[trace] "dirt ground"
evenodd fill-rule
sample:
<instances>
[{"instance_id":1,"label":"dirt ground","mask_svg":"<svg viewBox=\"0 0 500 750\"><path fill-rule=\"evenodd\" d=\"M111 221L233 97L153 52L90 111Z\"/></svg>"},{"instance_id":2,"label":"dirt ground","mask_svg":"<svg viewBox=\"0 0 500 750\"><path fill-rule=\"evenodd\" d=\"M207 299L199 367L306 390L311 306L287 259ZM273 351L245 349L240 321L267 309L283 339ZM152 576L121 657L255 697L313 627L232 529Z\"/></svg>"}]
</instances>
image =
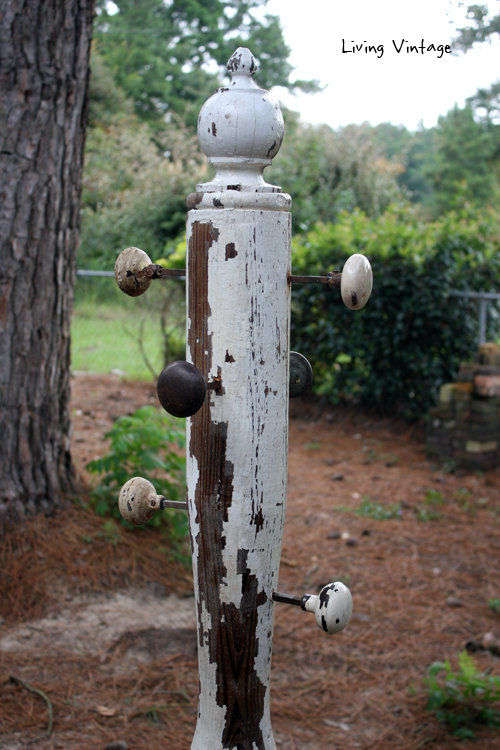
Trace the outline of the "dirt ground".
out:
<instances>
[{"instance_id":1,"label":"dirt ground","mask_svg":"<svg viewBox=\"0 0 500 750\"><path fill-rule=\"evenodd\" d=\"M483 474L449 472L425 459L423 431L396 421L383 421L358 413L294 402L290 426L289 491L279 591L302 595L336 579L346 582L354 597L354 614L346 631L332 638L318 630L312 617L295 607L277 605L272 678L272 716L278 750L444 750L457 747L458 740L427 711L424 678L433 661L449 659L456 668L458 655L471 641L476 643L474 658L480 671L500 675L499 657L483 646L500 640L500 616L488 608L488 599L500 596L500 469ZM67 512L51 519L37 518L11 533L0 552L0 749L66 750L188 750L196 721L198 691L194 603L189 570L173 559L161 531L129 533L116 524L106 526L77 500ZM156 401L154 384L123 382L118 376L76 375L73 379L73 456L83 479L90 482L84 464L107 451L103 436L117 417ZM500 747L500 731L479 728L474 739L459 743L463 749L487 750ZM400 507L397 517L383 520L354 513L365 501L371 509Z\"/></svg>"}]
</instances>

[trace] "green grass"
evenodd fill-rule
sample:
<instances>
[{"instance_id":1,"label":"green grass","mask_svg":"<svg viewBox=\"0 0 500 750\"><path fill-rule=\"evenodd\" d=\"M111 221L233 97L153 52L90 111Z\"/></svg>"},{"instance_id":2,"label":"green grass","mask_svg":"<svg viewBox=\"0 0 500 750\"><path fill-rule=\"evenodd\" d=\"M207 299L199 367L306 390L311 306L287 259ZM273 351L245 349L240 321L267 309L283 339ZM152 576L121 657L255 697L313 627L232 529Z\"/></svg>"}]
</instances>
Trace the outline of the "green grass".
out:
<instances>
[{"instance_id":1,"label":"green grass","mask_svg":"<svg viewBox=\"0 0 500 750\"><path fill-rule=\"evenodd\" d=\"M72 370L102 373L109 373L117 369L123 371L128 378L139 380L152 380L153 376L145 363L137 341L141 318L146 308L140 299L127 299L123 305L99 303L95 301L80 301L75 308L72 318L71 328L72 346ZM150 315L144 328L143 343L145 351L154 369L159 374L162 368L162 338L157 316Z\"/></svg>"}]
</instances>

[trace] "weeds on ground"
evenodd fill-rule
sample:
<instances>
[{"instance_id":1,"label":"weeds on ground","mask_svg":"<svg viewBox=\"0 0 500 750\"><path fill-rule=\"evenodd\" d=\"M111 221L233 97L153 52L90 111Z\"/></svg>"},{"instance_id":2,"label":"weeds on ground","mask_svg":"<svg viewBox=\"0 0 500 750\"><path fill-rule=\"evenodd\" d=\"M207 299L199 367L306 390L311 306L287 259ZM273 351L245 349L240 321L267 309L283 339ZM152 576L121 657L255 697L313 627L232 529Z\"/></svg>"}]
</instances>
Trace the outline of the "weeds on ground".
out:
<instances>
[{"instance_id":1,"label":"weeds on ground","mask_svg":"<svg viewBox=\"0 0 500 750\"><path fill-rule=\"evenodd\" d=\"M163 414L151 405L138 410L131 416L120 417L105 437L111 441L110 451L102 458L90 462L86 467L91 472L102 475L99 485L93 490L91 502L97 514L104 517L120 518L117 501L119 492L124 483L135 476L141 476L152 482L157 492L171 500L179 500L184 493L185 481L185 457L178 451L185 446L185 432L179 421ZM148 524L158 527L166 523L172 542L180 542L185 539L188 533L187 516L185 512L172 509L166 509L155 514ZM110 526L105 524L103 530L106 535L110 536ZM123 522L127 527L132 528L129 523Z\"/></svg>"},{"instance_id":2,"label":"weeds on ground","mask_svg":"<svg viewBox=\"0 0 500 750\"><path fill-rule=\"evenodd\" d=\"M500 614L500 598L493 598L488 601L488 605L492 611L498 614Z\"/></svg>"},{"instance_id":3,"label":"weeds on ground","mask_svg":"<svg viewBox=\"0 0 500 750\"><path fill-rule=\"evenodd\" d=\"M433 489L426 490L425 497L424 506L419 508L417 511L416 516L418 520L424 522L442 519L443 514L435 508L444 506L444 498L441 492Z\"/></svg>"},{"instance_id":4,"label":"weeds on ground","mask_svg":"<svg viewBox=\"0 0 500 750\"><path fill-rule=\"evenodd\" d=\"M477 512L476 508L472 501L473 497L471 492L467 488L463 487L453 493L453 497L457 500L460 506L461 510L471 515L471 516L475 516Z\"/></svg>"},{"instance_id":5,"label":"weeds on ground","mask_svg":"<svg viewBox=\"0 0 500 750\"><path fill-rule=\"evenodd\" d=\"M435 713L437 719L446 723L453 731L454 736L464 739L474 738L477 725L482 724L491 728L500 727L500 677L493 676L479 673L471 656L464 650L459 656L459 669L456 673L452 671L449 661L433 663L428 670L428 677L424 681L428 689L428 697L427 706L428 710Z\"/></svg>"},{"instance_id":6,"label":"weeds on ground","mask_svg":"<svg viewBox=\"0 0 500 750\"><path fill-rule=\"evenodd\" d=\"M400 504L396 504L388 506L384 506L377 502L372 502L366 495L358 508L353 509L343 506L336 507L335 510L354 513L359 516L372 518L376 520L385 520L402 517L402 510Z\"/></svg>"}]
</instances>

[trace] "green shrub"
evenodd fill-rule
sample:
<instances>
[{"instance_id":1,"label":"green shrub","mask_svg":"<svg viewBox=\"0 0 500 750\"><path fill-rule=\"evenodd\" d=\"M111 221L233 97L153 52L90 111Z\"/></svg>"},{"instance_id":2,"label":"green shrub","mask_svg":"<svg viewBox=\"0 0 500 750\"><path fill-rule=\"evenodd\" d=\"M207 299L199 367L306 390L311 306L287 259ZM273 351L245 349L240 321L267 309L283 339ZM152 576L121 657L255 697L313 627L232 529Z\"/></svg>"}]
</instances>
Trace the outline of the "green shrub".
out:
<instances>
[{"instance_id":1,"label":"green shrub","mask_svg":"<svg viewBox=\"0 0 500 750\"><path fill-rule=\"evenodd\" d=\"M447 723L454 731L454 735L463 739L474 737L474 728L479 724L485 724L489 727L500 727L500 708L497 704L500 699L500 677L478 673L473 660L464 650L459 656L459 672L453 672L449 662L435 662L428 670L428 678L423 681L428 686L428 710L434 712L438 720Z\"/></svg>"},{"instance_id":2,"label":"green shrub","mask_svg":"<svg viewBox=\"0 0 500 750\"><path fill-rule=\"evenodd\" d=\"M171 447L183 448L185 444L185 432L180 420L175 420L153 407L147 406L138 410L131 416L120 417L105 437L111 440L111 449L104 457L90 462L86 468L94 473L103 475L99 484L92 493L92 502L96 513L104 517L109 516L120 519L117 500L119 492L124 483L135 476L140 476L152 482L157 492L171 500L178 500L184 496L185 476L185 458ZM179 541L186 537L188 532L187 515L184 510L166 509L155 514L148 524L156 526L167 523L172 538ZM124 521L129 528L134 528Z\"/></svg>"},{"instance_id":3,"label":"green shrub","mask_svg":"<svg viewBox=\"0 0 500 750\"><path fill-rule=\"evenodd\" d=\"M296 237L293 242L293 274L322 275L336 268L341 268L349 256L357 252L365 254L372 264L374 279L372 296L363 311L351 311L344 306L339 293L320 284L294 285L292 300L292 348L307 356L314 369L313 390L336 403L342 400L357 401L386 413L398 413L410 418L421 416L436 401L440 384L453 380L461 360L471 358L477 337L477 303L449 295L451 290L490 290L497 287L500 276L500 237L497 218L491 213L473 211L468 207L448 214L433 223L422 223L414 207L405 204L392 206L379 217L371 219L359 211L341 214L335 224L318 225L306 235ZM495 307L491 305L490 321L495 324Z\"/></svg>"}]
</instances>

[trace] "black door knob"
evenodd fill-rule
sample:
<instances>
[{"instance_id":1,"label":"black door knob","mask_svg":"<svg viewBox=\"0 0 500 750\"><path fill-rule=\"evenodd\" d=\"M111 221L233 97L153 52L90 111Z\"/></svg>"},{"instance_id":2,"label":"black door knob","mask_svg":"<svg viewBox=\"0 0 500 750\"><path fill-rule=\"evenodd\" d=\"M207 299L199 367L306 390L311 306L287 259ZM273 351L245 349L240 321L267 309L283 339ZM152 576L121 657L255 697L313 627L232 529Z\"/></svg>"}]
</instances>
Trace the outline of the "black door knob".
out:
<instances>
[{"instance_id":1,"label":"black door knob","mask_svg":"<svg viewBox=\"0 0 500 750\"><path fill-rule=\"evenodd\" d=\"M306 393L312 384L313 374L312 368L308 360L301 353L290 351L290 357L289 380L289 397L293 398L301 396Z\"/></svg>"},{"instance_id":2,"label":"black door knob","mask_svg":"<svg viewBox=\"0 0 500 750\"><path fill-rule=\"evenodd\" d=\"M184 418L191 416L197 412L203 404L207 389L206 383L200 371L193 365L184 361L176 361L167 365L159 376L157 384L157 393L161 406L171 415Z\"/></svg>"}]
</instances>

